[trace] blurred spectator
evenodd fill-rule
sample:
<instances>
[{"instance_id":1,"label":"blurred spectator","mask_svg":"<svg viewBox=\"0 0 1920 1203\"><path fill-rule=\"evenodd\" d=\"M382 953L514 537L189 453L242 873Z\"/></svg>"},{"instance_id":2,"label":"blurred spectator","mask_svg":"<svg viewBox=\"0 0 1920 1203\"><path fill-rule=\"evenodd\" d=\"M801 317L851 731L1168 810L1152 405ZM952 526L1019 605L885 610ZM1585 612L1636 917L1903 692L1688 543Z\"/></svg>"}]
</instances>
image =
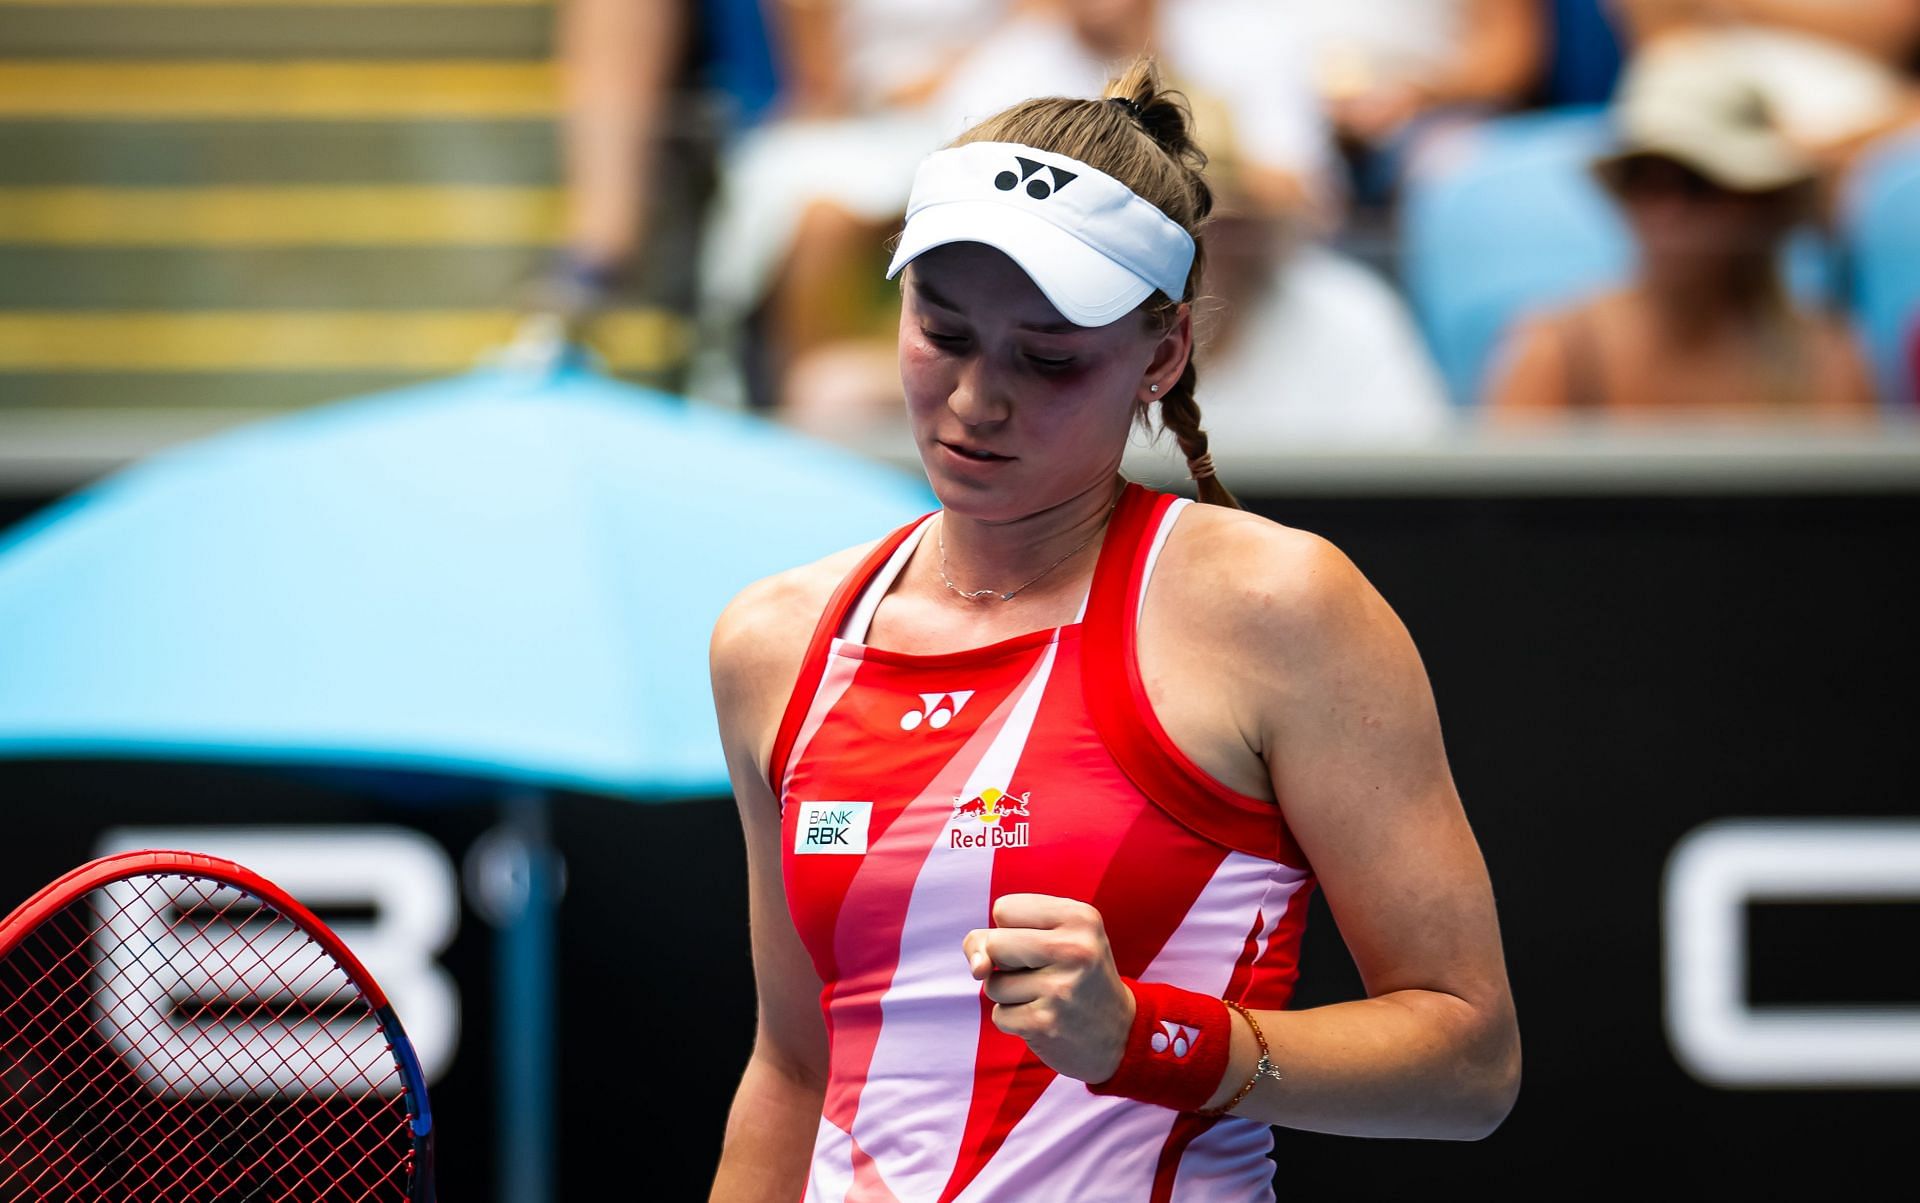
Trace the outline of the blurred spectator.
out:
<instances>
[{"instance_id":1,"label":"blurred spectator","mask_svg":"<svg viewBox=\"0 0 1920 1203\"><path fill-rule=\"evenodd\" d=\"M1331 228L1340 200L1337 159L1285 15L1263 0L1054 0L1026 3L952 71L928 105L939 115L942 143L987 114L1037 95L1100 96L1114 67L1145 46L1157 53L1168 84L1187 95L1216 196L1200 318L1199 397L1210 418L1256 437L1422 437L1447 416L1443 391L1404 305L1384 281L1304 239L1306 234ZM824 433L898 414L899 398L895 336L820 346L796 364L785 389L789 416L798 424Z\"/></svg>"},{"instance_id":2,"label":"blurred spectator","mask_svg":"<svg viewBox=\"0 0 1920 1203\"><path fill-rule=\"evenodd\" d=\"M1317 83L1339 135L1355 157L1356 179L1365 200L1387 200L1430 136L1462 123L1526 101L1548 58L1544 0L1293 0L1283 7L1299 29L1314 67Z\"/></svg>"},{"instance_id":3,"label":"blurred spectator","mask_svg":"<svg viewBox=\"0 0 1920 1203\"><path fill-rule=\"evenodd\" d=\"M1025 0L996 34L975 48L950 76L940 97L943 142L984 117L1022 99L1045 94L1098 96L1116 69L1145 47L1156 53L1170 84L1187 94L1210 156L1208 175L1216 190L1266 215L1303 219L1318 228L1331 228L1342 202L1339 166L1299 43L1298 32L1268 0Z\"/></svg>"},{"instance_id":4,"label":"blurred spectator","mask_svg":"<svg viewBox=\"0 0 1920 1203\"><path fill-rule=\"evenodd\" d=\"M1645 53L1669 51L1734 58L1764 92L1782 132L1825 168L1843 167L1862 146L1889 131L1920 118L1920 95L1911 72L1920 48L1920 0L1615 0L1630 35Z\"/></svg>"},{"instance_id":5,"label":"blurred spectator","mask_svg":"<svg viewBox=\"0 0 1920 1203\"><path fill-rule=\"evenodd\" d=\"M1640 253L1637 276L1627 287L1572 308L1521 322L1495 373L1490 405L1496 416L1577 409L1623 414L1814 412L1870 421L1876 410L1870 375L1843 322L1798 309L1779 274L1779 251L1790 230L1813 210L1817 175L1814 163L1771 120L1766 93L1739 61L1715 54L1668 53L1664 47L1636 58L1622 84L1618 116L1622 147L1594 165L1598 176L1623 207Z\"/></svg>"},{"instance_id":6,"label":"blurred spectator","mask_svg":"<svg viewBox=\"0 0 1920 1203\"><path fill-rule=\"evenodd\" d=\"M875 332L875 298L885 288L883 239L899 223L917 161L943 141L940 111L934 104L950 74L1007 14L1009 0L773 0L771 31L787 85L769 121L745 133L726 155L721 183L700 253L702 323L710 339L748 356L744 380L716 381L711 368L695 390L765 406L784 405L795 368L816 348ZM751 319L756 327L751 339L741 333Z\"/></svg>"},{"instance_id":7,"label":"blurred spectator","mask_svg":"<svg viewBox=\"0 0 1920 1203\"><path fill-rule=\"evenodd\" d=\"M1840 44L1897 68L1908 65L1920 41L1920 7L1907 0L1610 0L1620 11L1634 39L1642 45L1672 33L1710 27L1751 26L1810 34Z\"/></svg>"},{"instance_id":8,"label":"blurred spectator","mask_svg":"<svg viewBox=\"0 0 1920 1203\"><path fill-rule=\"evenodd\" d=\"M1444 391L1405 304L1380 277L1311 241L1332 228L1343 197L1329 128L1316 99L1298 28L1287 8L1260 0L1068 0L1010 24L956 75L956 84L978 82L960 124L1042 91L1099 96L1112 63L1145 43L1157 51L1168 83L1187 96L1217 202L1207 229L1207 273L1198 310L1197 397L1216 436L1252 442L1287 440L1384 442L1428 437L1448 418ZM1051 63L1014 47L1054 46ZM1004 62L995 88L982 77Z\"/></svg>"},{"instance_id":9,"label":"blurred spectator","mask_svg":"<svg viewBox=\"0 0 1920 1203\"><path fill-rule=\"evenodd\" d=\"M686 0L568 0L559 7L558 49L563 69L563 145L567 191L567 236L574 282L591 291L607 288L632 259L642 231L649 225L653 155L669 93L682 78L690 7Z\"/></svg>"},{"instance_id":10,"label":"blurred spectator","mask_svg":"<svg viewBox=\"0 0 1920 1203\"><path fill-rule=\"evenodd\" d=\"M568 0L557 6L556 49L562 76L562 147L566 196L564 252L533 298L538 307L582 322L632 276L653 245L667 252L670 262L650 263L646 275L655 286L668 279L675 300L692 291L680 282L691 274L691 256L677 253L675 223L704 204L714 149L724 136L768 107L776 85L759 0Z\"/></svg>"},{"instance_id":11,"label":"blurred spectator","mask_svg":"<svg viewBox=\"0 0 1920 1203\"><path fill-rule=\"evenodd\" d=\"M1256 288L1238 290L1228 281L1208 290L1238 320L1215 327L1198 348L1197 396L1216 447L1335 443L1379 447L1424 442L1443 430L1452 416L1444 384L1405 302L1386 281L1367 268L1312 241L1298 240L1281 248ZM1216 280L1229 243L1209 230L1208 281Z\"/></svg>"}]
</instances>

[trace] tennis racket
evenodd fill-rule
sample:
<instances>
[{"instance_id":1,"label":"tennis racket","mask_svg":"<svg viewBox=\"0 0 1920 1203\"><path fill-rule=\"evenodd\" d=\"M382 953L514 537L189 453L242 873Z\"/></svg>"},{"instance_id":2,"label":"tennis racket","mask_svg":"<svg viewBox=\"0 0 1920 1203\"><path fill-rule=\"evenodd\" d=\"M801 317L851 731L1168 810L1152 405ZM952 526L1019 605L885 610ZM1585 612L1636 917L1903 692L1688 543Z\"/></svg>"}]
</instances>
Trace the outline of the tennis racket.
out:
<instances>
[{"instance_id":1,"label":"tennis racket","mask_svg":"<svg viewBox=\"0 0 1920 1203\"><path fill-rule=\"evenodd\" d=\"M0 1203L348 1203L433 1203L433 1131L425 1083L414 1052L382 991L351 951L313 913L273 884L229 860L186 852L138 851L98 859L61 877L0 922Z\"/></svg>"}]
</instances>

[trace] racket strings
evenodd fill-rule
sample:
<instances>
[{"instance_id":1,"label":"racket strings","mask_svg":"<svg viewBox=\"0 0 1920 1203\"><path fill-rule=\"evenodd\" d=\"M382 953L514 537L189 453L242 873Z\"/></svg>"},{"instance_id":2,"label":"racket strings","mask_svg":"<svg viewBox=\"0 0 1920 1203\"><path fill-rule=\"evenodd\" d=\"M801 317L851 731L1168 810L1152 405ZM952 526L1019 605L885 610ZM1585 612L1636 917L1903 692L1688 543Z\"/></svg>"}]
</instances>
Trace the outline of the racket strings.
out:
<instances>
[{"instance_id":1,"label":"racket strings","mask_svg":"<svg viewBox=\"0 0 1920 1203\"><path fill-rule=\"evenodd\" d=\"M209 1159L202 1140L191 1141L196 1156L188 1163L189 1146L170 1147L173 1141L189 1139L196 1135L190 1127L145 1125L131 1131L131 1148L124 1148L117 1159L101 1164L100 1141L92 1138L103 1129L111 1130L115 1120L124 1124L137 1117L139 1096L124 1089L124 1075L115 1075L112 1062L80 1055L80 1046L86 1038L84 1027L74 1043L56 1051L52 1060L92 1068L91 1076L77 1083L70 1074L60 1080L71 1101L93 1096L97 1101L91 1112L60 1111L48 1127L79 1137L81 1148L94 1155L95 1164L87 1175L90 1184L143 1185L142 1179L153 1179L170 1164L183 1182L193 1179L193 1170L202 1168ZM206 1134L215 1138L214 1153L236 1153L230 1146L233 1130L242 1126L246 1117L222 1113L209 1124ZM69 939L58 967L63 968L78 958L85 942ZM212 1185L210 1176L202 1173L196 1186ZM79 1121L90 1118L93 1122L83 1126Z\"/></svg>"},{"instance_id":2,"label":"racket strings","mask_svg":"<svg viewBox=\"0 0 1920 1203\"><path fill-rule=\"evenodd\" d=\"M244 1122L238 1124L227 1124L228 1131L220 1132L218 1123L214 1125L210 1133L219 1138L219 1146L215 1151L229 1155L233 1155L237 1151L228 1146L237 1138L243 1142L249 1139ZM231 955L221 955L221 959L226 959L228 971L245 968L233 964ZM280 1015L267 1015L267 1021L284 1021L284 1012L287 1008L282 1005ZM179 979L179 984L184 984L190 991L195 986L187 979ZM276 971L280 971L283 976L287 964L281 961L276 966ZM220 955L223 950L215 950ZM307 1174L307 1178L311 1179L311 1174ZM338 1127L338 1119L334 1120ZM135 1036L138 1038L138 1031ZM160 1152L166 1149L159 1149Z\"/></svg>"},{"instance_id":3,"label":"racket strings","mask_svg":"<svg viewBox=\"0 0 1920 1203\"><path fill-rule=\"evenodd\" d=\"M404 1199L412 1146L402 1079L378 1015L350 979L302 929L245 892L208 880L171 876L123 881L94 891L39 926L0 965L0 1201L112 1198L142 1203Z\"/></svg>"},{"instance_id":4,"label":"racket strings","mask_svg":"<svg viewBox=\"0 0 1920 1203\"><path fill-rule=\"evenodd\" d=\"M102 1133L113 1134L116 1120L131 1134L130 1147L88 1176L97 1183L101 1179L117 1185L144 1185L142 1180L155 1178L171 1164L182 1182L192 1179L194 1170L216 1171L223 1162L208 1159L222 1154L238 1159L246 1150L233 1148L233 1135L244 1130L248 1117L244 1112L220 1112L210 1118L206 1134L215 1138L212 1150L204 1149L202 1141L193 1141L194 1160L183 1163L189 1147L169 1148L153 1143L193 1137L191 1127L133 1127L140 1098L124 1088L124 1078L115 1076L112 1063L73 1055L86 1038L84 1027L78 1037L55 1057L56 1063L65 1058L77 1065L97 1065L91 1077L78 1084L67 1078L62 1081L76 1100L93 1094L102 1101L92 1114L67 1112L56 1115L53 1130L78 1131L83 1145L99 1159ZM66 968L87 946L83 939L67 939L64 944L69 950L56 968ZM216 1185L214 1172L205 1172L195 1186ZM162 969L174 971L178 985L186 980L171 963L163 963ZM116 1162L124 1162L124 1174L115 1174ZM110 978L104 986L111 990L115 983ZM61 999L57 995L50 1005L57 1006ZM148 940L148 952L155 942Z\"/></svg>"},{"instance_id":5,"label":"racket strings","mask_svg":"<svg viewBox=\"0 0 1920 1203\"><path fill-rule=\"evenodd\" d=\"M8 1065L20 1067L27 1058L39 1071L26 1075L25 1089L14 1097L41 1104L19 1117L3 1116L8 1132L26 1130L41 1139L44 1148L55 1151L25 1185L40 1188L55 1173L63 1183L77 1175L95 1185L116 1180L115 1129L109 1118L121 1106L112 1094L111 1064L89 1055L84 1029L60 1017L72 1009L64 1007L84 976L83 942L48 965L42 954L58 945L38 936L23 943L0 971L25 982L9 981L8 986L25 986L0 1017L0 1034L4 1034ZM31 998L39 1005L22 1015L22 1002ZM70 921L64 912L52 922L59 927Z\"/></svg>"}]
</instances>

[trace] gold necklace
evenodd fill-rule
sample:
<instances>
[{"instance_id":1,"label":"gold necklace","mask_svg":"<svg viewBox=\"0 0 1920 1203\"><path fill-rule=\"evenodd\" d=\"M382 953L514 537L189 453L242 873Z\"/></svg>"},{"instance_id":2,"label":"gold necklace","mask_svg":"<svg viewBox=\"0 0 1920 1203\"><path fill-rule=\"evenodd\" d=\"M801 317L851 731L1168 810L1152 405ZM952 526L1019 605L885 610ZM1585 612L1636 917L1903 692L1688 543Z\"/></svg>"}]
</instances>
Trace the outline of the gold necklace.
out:
<instances>
[{"instance_id":1,"label":"gold necklace","mask_svg":"<svg viewBox=\"0 0 1920 1203\"><path fill-rule=\"evenodd\" d=\"M1100 533L1124 492L1126 483L1123 479L1120 489L1105 514L1100 525L1075 547L1033 577L1013 590L1003 593L991 588L972 591L966 591L959 588L947 574L944 541L944 510L941 516L940 527L937 533L940 556L940 571L947 588L965 598L974 599L995 594L1003 601L1011 600L1015 595L1040 579L1085 547Z\"/></svg>"}]
</instances>

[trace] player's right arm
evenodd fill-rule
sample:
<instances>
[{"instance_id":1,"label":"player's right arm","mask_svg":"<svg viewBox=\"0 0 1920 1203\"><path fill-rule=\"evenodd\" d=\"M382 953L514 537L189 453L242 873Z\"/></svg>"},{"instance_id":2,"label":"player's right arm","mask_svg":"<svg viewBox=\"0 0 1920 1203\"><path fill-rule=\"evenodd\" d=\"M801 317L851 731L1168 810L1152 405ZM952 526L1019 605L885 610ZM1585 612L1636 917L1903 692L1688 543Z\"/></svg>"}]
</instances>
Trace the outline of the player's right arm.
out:
<instances>
[{"instance_id":1,"label":"player's right arm","mask_svg":"<svg viewBox=\"0 0 1920 1203\"><path fill-rule=\"evenodd\" d=\"M788 914L781 863L779 807L767 780L767 764L781 715L798 677L807 642L834 583L864 547L754 583L737 595L718 620L710 644L710 668L721 735L746 842L751 944L758 998L758 1023L754 1048L731 1107L710 1203L791 1203L802 1194L820 1117L828 1062L827 1039L819 1001L822 984Z\"/></svg>"}]
</instances>

